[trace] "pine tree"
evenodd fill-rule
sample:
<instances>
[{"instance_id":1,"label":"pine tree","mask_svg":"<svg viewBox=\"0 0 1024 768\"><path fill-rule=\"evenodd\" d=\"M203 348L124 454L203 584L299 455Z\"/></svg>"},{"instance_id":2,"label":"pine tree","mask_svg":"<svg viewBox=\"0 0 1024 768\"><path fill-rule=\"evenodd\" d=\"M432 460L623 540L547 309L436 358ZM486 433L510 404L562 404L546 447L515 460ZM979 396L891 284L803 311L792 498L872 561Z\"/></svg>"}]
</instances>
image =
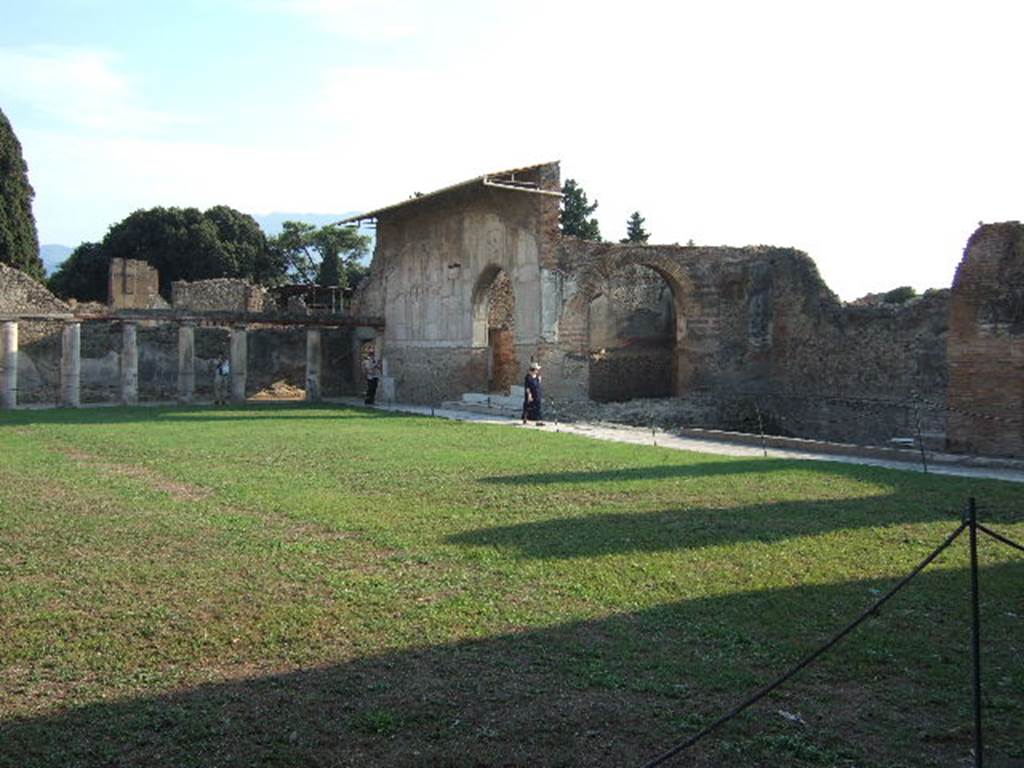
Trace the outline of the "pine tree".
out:
<instances>
[{"instance_id":1,"label":"pine tree","mask_svg":"<svg viewBox=\"0 0 1024 768\"><path fill-rule=\"evenodd\" d=\"M560 217L561 234L586 240L601 241L600 229L596 218L589 218L598 206L597 202L590 204L584 191L573 179L568 179L563 186L562 191L563 196Z\"/></svg>"},{"instance_id":2,"label":"pine tree","mask_svg":"<svg viewBox=\"0 0 1024 768\"><path fill-rule=\"evenodd\" d=\"M46 273L39 252L38 236L32 210L33 190L28 181L26 164L22 156L21 146L6 116L0 109L0 263L6 263L41 281Z\"/></svg>"},{"instance_id":3,"label":"pine tree","mask_svg":"<svg viewBox=\"0 0 1024 768\"><path fill-rule=\"evenodd\" d=\"M644 230L643 225L646 219L642 218L637 210L630 217L627 223L627 237L619 242L626 243L647 244L650 234Z\"/></svg>"}]
</instances>

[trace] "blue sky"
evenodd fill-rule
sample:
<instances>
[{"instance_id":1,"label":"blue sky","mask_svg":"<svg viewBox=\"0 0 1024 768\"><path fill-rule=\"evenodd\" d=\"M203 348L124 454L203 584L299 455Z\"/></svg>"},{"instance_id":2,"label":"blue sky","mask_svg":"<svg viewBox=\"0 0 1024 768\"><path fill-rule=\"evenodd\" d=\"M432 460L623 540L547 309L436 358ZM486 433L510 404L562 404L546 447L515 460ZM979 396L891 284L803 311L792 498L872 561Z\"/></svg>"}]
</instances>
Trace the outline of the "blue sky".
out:
<instances>
[{"instance_id":1,"label":"blue sky","mask_svg":"<svg viewBox=\"0 0 1024 768\"><path fill-rule=\"evenodd\" d=\"M455 2L404 0L224 0L157 2L98 0L0 0L0 105L16 129L30 170L41 242L71 245L102 238L108 227L139 207L226 205L251 213L365 211L490 171L556 159L600 203L597 213L605 238L622 238L629 213L639 209L655 242L793 246L809 252L830 286L845 299L909 283L919 289L949 286L967 239L979 221L1017 220L1023 217L1019 38L1024 12L1016 2L725 0L698 2L543 0Z\"/></svg>"}]
</instances>

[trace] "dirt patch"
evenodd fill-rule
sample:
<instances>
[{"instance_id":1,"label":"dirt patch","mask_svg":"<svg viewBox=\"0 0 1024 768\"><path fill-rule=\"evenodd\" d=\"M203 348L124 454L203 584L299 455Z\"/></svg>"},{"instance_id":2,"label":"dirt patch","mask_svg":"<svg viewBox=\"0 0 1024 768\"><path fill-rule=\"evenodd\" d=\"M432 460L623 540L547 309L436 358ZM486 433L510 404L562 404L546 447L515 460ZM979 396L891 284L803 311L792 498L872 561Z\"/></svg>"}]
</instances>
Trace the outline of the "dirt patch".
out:
<instances>
[{"instance_id":1,"label":"dirt patch","mask_svg":"<svg viewBox=\"0 0 1024 768\"><path fill-rule=\"evenodd\" d=\"M95 469L110 477L127 477L141 481L150 487L166 493L177 501L198 501L212 496L212 491L201 487L167 478L155 471L142 466L112 463L76 449L61 449L61 453L78 462Z\"/></svg>"},{"instance_id":2,"label":"dirt patch","mask_svg":"<svg viewBox=\"0 0 1024 768\"><path fill-rule=\"evenodd\" d=\"M247 399L254 400L278 400L301 401L306 399L306 391L303 389L290 384L283 380L279 380L252 395Z\"/></svg>"}]
</instances>

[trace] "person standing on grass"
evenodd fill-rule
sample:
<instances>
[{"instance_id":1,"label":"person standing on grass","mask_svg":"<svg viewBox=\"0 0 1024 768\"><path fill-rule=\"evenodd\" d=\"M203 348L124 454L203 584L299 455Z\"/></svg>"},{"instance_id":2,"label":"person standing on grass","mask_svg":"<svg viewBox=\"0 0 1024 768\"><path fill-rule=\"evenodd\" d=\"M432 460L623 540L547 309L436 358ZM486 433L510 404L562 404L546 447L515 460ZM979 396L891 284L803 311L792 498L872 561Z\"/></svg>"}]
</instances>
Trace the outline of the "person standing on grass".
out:
<instances>
[{"instance_id":1,"label":"person standing on grass","mask_svg":"<svg viewBox=\"0 0 1024 768\"><path fill-rule=\"evenodd\" d=\"M375 400L376 393L381 373L381 367L375 352L375 348L372 344L366 346L362 362L362 370L367 383L366 391L364 401L365 405L373 405Z\"/></svg>"},{"instance_id":2,"label":"person standing on grass","mask_svg":"<svg viewBox=\"0 0 1024 768\"><path fill-rule=\"evenodd\" d=\"M221 356L214 370L214 403L219 405L228 403L228 396L230 377L230 363L226 357Z\"/></svg>"},{"instance_id":3,"label":"person standing on grass","mask_svg":"<svg viewBox=\"0 0 1024 768\"><path fill-rule=\"evenodd\" d=\"M539 426L545 426L542 420L542 388L541 367L539 363L531 362L524 383L524 398L522 420L523 424L527 424L528 420L532 420Z\"/></svg>"}]
</instances>

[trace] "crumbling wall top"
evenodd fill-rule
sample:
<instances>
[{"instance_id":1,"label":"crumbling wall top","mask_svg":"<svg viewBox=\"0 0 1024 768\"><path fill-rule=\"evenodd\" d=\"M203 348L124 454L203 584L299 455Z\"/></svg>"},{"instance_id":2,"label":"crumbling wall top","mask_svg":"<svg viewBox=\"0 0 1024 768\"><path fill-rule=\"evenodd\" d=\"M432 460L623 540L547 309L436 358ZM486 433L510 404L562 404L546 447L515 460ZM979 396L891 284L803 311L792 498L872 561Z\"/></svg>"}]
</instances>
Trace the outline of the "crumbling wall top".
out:
<instances>
[{"instance_id":1,"label":"crumbling wall top","mask_svg":"<svg viewBox=\"0 0 1024 768\"><path fill-rule=\"evenodd\" d=\"M40 283L22 271L0 263L0 314L11 315L28 314L63 314L72 312L70 306L56 297Z\"/></svg>"}]
</instances>

